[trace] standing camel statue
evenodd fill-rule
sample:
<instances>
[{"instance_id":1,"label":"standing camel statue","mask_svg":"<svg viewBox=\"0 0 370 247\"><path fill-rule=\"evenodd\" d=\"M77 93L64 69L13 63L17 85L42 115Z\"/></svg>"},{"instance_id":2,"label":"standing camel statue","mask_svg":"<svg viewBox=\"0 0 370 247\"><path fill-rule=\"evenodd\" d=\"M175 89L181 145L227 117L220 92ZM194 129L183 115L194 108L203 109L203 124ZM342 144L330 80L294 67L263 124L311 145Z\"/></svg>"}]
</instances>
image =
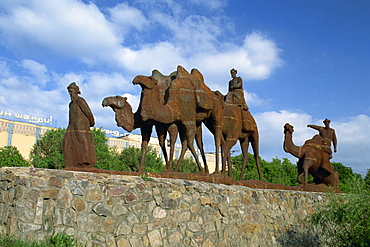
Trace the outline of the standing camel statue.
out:
<instances>
[{"instance_id":1,"label":"standing camel statue","mask_svg":"<svg viewBox=\"0 0 370 247\"><path fill-rule=\"evenodd\" d=\"M141 147L142 153L140 165L139 172L143 172L144 166L145 156L148 144L150 140L153 125L155 126L159 142L165 161L167 170L171 169L172 165L172 160L174 149L175 143L177 138L178 130L176 124L164 124L153 121L155 120L142 121L140 114L140 107L137 112L133 113L131 105L127 101L127 97L115 96L111 97L106 97L102 102L102 107L111 107L115 114L115 118L117 126L121 127L127 131L130 132L137 128L141 129L142 140ZM170 158L168 157L166 149L165 142L167 131L168 131L170 138Z\"/></svg>"},{"instance_id":2,"label":"standing camel statue","mask_svg":"<svg viewBox=\"0 0 370 247\"><path fill-rule=\"evenodd\" d=\"M224 102L224 96L220 92L216 91L215 93L224 106L222 112L222 119L223 123L222 130L222 143L221 147L222 151L222 169L221 173L225 174L226 168L226 164L228 164L228 175L231 176L231 158L230 151L233 146L239 141L243 155L243 160L242 169L240 175L239 180L242 180L244 176L244 172L246 165L248 162L248 151L249 143L251 143L259 177L259 180L263 181L262 174L260 167L259 152L259 137L258 128L256 123L253 117L248 110L243 114L242 113L239 106L230 102Z\"/></svg>"},{"instance_id":3,"label":"standing camel statue","mask_svg":"<svg viewBox=\"0 0 370 247\"><path fill-rule=\"evenodd\" d=\"M325 150L325 146L328 145L326 140L319 135L315 135L313 138L306 141L303 146L296 146L293 142L292 138L292 134L294 131L293 126L288 123L284 124L284 132L285 136L283 145L284 151L291 154L299 159L297 164L298 170L298 174L297 181L305 186L307 185L308 175L309 173L313 176L315 184L323 184L330 185L336 189L338 188L339 178L339 173L334 170L328 158L327 160L328 155L324 154ZM304 175L304 181L301 180Z\"/></svg>"},{"instance_id":4,"label":"standing camel statue","mask_svg":"<svg viewBox=\"0 0 370 247\"><path fill-rule=\"evenodd\" d=\"M175 143L177 138L178 130L176 124L164 124L151 120L143 121L141 117L141 99L137 111L133 114L131 105L127 101L127 97L116 96L105 98L102 103L102 107L111 107L115 114L115 119L118 126L130 132L137 128L141 128L142 142L141 146L142 154L139 170L139 172L142 172L144 168L145 156L148 144L149 143L153 125L155 126L158 138L166 164L166 170L170 170L172 167L172 161ZM164 76L157 71L153 71L152 76L153 78L157 78L158 88L159 92L158 99L161 104L165 104L165 94L171 82L171 76ZM168 131L170 138L170 155L168 158L165 143L167 132Z\"/></svg>"},{"instance_id":5,"label":"standing camel statue","mask_svg":"<svg viewBox=\"0 0 370 247\"><path fill-rule=\"evenodd\" d=\"M189 148L193 155L198 166L200 172L205 172L199 161L193 143L196 135L199 128L200 122L206 119L212 119L212 125L214 129L215 148L218 155L221 142L222 114L222 105L215 95L205 84L202 74L198 70L193 69L190 74L181 66L177 66L176 76L172 81L166 93L166 100L165 104L161 104L160 99L160 93L158 85L158 79L152 76L136 76L133 81L133 84L141 86L142 90L141 115L143 121L150 119L163 123L176 123L179 127L180 138L182 136L183 144ZM186 150L182 149L177 168ZM219 157L216 155L216 166L219 162Z\"/></svg>"}]
</instances>

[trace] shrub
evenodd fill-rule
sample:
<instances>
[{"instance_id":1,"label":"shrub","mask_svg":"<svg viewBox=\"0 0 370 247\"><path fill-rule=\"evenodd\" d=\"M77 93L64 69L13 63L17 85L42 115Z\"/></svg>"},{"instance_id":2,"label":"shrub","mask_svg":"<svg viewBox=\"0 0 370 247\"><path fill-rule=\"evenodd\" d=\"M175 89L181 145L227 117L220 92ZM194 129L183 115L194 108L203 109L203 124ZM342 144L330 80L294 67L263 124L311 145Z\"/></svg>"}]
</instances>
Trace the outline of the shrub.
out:
<instances>
[{"instance_id":1,"label":"shrub","mask_svg":"<svg viewBox=\"0 0 370 247\"><path fill-rule=\"evenodd\" d=\"M15 146L5 146L0 148L0 167L27 167L29 166L29 162L25 160L18 150Z\"/></svg>"},{"instance_id":2,"label":"shrub","mask_svg":"<svg viewBox=\"0 0 370 247\"><path fill-rule=\"evenodd\" d=\"M309 219L321 231L320 238L320 242L328 246L333 246L337 247L342 246L370 246L370 195L370 190L363 179L354 177L352 181L352 189L346 194L330 194L328 202L318 207L316 213L312 215Z\"/></svg>"}]
</instances>

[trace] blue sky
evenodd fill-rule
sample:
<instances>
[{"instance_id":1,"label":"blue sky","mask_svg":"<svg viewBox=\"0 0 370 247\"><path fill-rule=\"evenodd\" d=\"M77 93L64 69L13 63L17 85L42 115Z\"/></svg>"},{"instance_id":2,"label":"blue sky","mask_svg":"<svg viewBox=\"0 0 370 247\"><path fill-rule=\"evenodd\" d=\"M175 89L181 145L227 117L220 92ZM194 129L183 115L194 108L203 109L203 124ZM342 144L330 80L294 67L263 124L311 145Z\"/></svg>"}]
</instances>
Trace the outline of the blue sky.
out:
<instances>
[{"instance_id":1,"label":"blue sky","mask_svg":"<svg viewBox=\"0 0 370 247\"><path fill-rule=\"evenodd\" d=\"M140 87L132 85L131 81L137 74L150 75L153 68L169 75L179 64L188 69L197 68L204 76L206 84L212 89L226 93L230 77L229 70L234 67L243 79L246 100L260 130L260 155L269 162L274 157L296 159L282 150L283 126L287 121L295 126L294 141L298 146L318 132L307 128L307 124L322 125L323 119L329 118L338 138L338 152L334 154L333 161L341 163L364 175L370 167L370 130L370 85L370 16L370 2L364 0L348 1L311 1L307 0L263 1L192 0L186 1L161 0L114 1L110 0L80 1L76 0L0 0L0 111L43 117L53 116L53 126L67 127L69 97L65 87L74 80L81 88L82 96L87 100L96 118L96 127L125 132L115 126L114 113L109 109L100 107L103 97L114 95L127 96L135 111L139 101ZM207 152L214 151L211 134L206 132L204 137ZM238 145L233 150L240 150Z\"/></svg>"}]
</instances>

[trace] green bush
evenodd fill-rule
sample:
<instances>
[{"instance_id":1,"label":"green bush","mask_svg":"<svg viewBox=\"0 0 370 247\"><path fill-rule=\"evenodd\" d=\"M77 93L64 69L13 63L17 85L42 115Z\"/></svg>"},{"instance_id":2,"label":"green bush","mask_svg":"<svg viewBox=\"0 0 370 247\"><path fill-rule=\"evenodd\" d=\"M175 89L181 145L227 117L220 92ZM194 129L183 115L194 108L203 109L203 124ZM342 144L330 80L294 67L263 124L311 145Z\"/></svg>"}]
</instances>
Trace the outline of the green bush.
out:
<instances>
[{"instance_id":1,"label":"green bush","mask_svg":"<svg viewBox=\"0 0 370 247\"><path fill-rule=\"evenodd\" d=\"M0 167L27 167L29 166L29 162L25 160L18 150L15 146L5 146L0 148Z\"/></svg>"},{"instance_id":2,"label":"green bush","mask_svg":"<svg viewBox=\"0 0 370 247\"><path fill-rule=\"evenodd\" d=\"M196 163L193 157L191 155L191 158L184 158L182 161L178 171L180 172L187 173L198 173L199 171L198 165ZM178 159L174 159L172 163L173 169L173 170L175 169L177 165Z\"/></svg>"},{"instance_id":3,"label":"green bush","mask_svg":"<svg viewBox=\"0 0 370 247\"><path fill-rule=\"evenodd\" d=\"M370 246L370 190L368 186L362 178L353 177L350 189L347 194L329 194L329 198L328 202L318 207L316 213L308 218L313 225L316 225L321 232L320 237L320 242L325 245L334 247L347 246Z\"/></svg>"},{"instance_id":4,"label":"green bush","mask_svg":"<svg viewBox=\"0 0 370 247\"><path fill-rule=\"evenodd\" d=\"M113 168L113 170L130 171L138 171L140 166L141 158L142 154L141 149L130 146L130 147L122 150L117 159L116 163L116 167ZM162 161L155 150L149 145L146 152L144 171L146 172L159 173L164 171L165 167Z\"/></svg>"}]
</instances>

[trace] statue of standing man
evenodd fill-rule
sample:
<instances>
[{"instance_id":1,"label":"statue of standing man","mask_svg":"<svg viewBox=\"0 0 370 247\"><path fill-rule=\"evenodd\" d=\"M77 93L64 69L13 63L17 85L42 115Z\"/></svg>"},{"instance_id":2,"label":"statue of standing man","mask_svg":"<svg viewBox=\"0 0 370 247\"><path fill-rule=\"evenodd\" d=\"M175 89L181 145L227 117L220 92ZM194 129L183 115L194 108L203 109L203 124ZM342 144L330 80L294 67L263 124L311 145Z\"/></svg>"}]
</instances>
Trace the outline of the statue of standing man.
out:
<instances>
[{"instance_id":1,"label":"statue of standing man","mask_svg":"<svg viewBox=\"0 0 370 247\"><path fill-rule=\"evenodd\" d=\"M74 81L67 88L71 101L69 105L69 124L63 140L63 150L65 162L65 168L93 168L94 164L96 161L96 153L93 138L89 128L95 125L94 117L86 101L81 97L79 97L80 91L78 87Z\"/></svg>"}]
</instances>

